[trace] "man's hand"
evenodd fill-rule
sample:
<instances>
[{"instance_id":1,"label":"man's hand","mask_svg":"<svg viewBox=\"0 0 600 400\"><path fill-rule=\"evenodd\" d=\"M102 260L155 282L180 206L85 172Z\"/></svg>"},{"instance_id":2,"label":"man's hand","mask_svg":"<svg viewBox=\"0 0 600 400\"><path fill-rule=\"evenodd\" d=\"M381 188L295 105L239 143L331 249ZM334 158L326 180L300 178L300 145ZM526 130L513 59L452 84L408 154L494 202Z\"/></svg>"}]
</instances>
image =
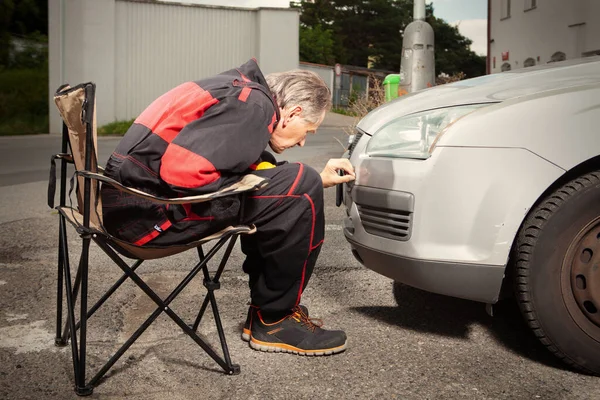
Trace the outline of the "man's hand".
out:
<instances>
[{"instance_id":1,"label":"man's hand","mask_svg":"<svg viewBox=\"0 0 600 400\"><path fill-rule=\"evenodd\" d=\"M354 169L349 160L345 158L339 159L330 159L323 170L320 174L323 183L323 187L326 188L334 186L340 183L343 183L353 181L355 177ZM338 173L340 170L345 172L345 175L341 176Z\"/></svg>"}]
</instances>

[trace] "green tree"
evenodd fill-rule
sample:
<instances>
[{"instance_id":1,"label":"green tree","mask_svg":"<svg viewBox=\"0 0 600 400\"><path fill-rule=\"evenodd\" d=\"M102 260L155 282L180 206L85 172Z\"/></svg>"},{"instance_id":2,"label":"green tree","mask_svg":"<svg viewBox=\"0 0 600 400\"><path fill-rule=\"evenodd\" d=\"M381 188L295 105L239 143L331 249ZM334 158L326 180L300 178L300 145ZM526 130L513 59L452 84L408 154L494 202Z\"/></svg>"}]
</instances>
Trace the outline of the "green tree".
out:
<instances>
[{"instance_id":1,"label":"green tree","mask_svg":"<svg viewBox=\"0 0 600 400\"><path fill-rule=\"evenodd\" d=\"M14 12L14 5L13 0L0 0L0 66L5 66L8 64L11 44L11 37L9 29L12 21L12 17Z\"/></svg>"},{"instance_id":2,"label":"green tree","mask_svg":"<svg viewBox=\"0 0 600 400\"><path fill-rule=\"evenodd\" d=\"M402 43L401 33L412 20L413 8L413 0L316 0L312 2L291 2L292 7L298 7L301 13L300 18L302 29L320 27L324 31L331 31L335 62L366 67L370 58L375 60L375 68L397 71L400 67ZM436 72L444 72L451 74L463 71L469 77L477 76L485 73L485 58L477 55L470 50L471 41L460 34L457 28L434 16L434 8L429 4L426 9L427 20L433 27L435 35ZM306 47L314 46L312 41L300 42L300 54L313 54Z\"/></svg>"},{"instance_id":3,"label":"green tree","mask_svg":"<svg viewBox=\"0 0 600 400\"><path fill-rule=\"evenodd\" d=\"M299 38L300 60L315 63L331 65L335 62L334 52L333 54L334 42L331 30L324 29L319 25L313 26L315 27L300 26Z\"/></svg>"},{"instance_id":4,"label":"green tree","mask_svg":"<svg viewBox=\"0 0 600 400\"><path fill-rule=\"evenodd\" d=\"M12 2L15 4L14 11L9 28L9 29L12 34L25 35L37 32L43 35L48 35L48 0L0 0L0 2Z\"/></svg>"},{"instance_id":5,"label":"green tree","mask_svg":"<svg viewBox=\"0 0 600 400\"><path fill-rule=\"evenodd\" d=\"M336 62L366 67L370 57L375 57L378 61L377 67L386 67L385 64L397 64L395 69L399 69L400 51L395 50L401 47L402 40L398 31L401 22L410 18L408 10L412 10L412 0L316 0L312 2L294 2L291 6L300 8L301 13L300 20L302 25L308 27L320 26L324 29L331 31L334 44L333 51Z\"/></svg>"},{"instance_id":6,"label":"green tree","mask_svg":"<svg viewBox=\"0 0 600 400\"><path fill-rule=\"evenodd\" d=\"M452 75L463 72L467 78L479 76L485 74L486 68L486 57L478 55L470 50L471 40L461 35L457 27L449 24L442 19L435 17L433 7L428 6L426 20L433 28L435 35L435 64L436 74L444 73Z\"/></svg>"}]
</instances>

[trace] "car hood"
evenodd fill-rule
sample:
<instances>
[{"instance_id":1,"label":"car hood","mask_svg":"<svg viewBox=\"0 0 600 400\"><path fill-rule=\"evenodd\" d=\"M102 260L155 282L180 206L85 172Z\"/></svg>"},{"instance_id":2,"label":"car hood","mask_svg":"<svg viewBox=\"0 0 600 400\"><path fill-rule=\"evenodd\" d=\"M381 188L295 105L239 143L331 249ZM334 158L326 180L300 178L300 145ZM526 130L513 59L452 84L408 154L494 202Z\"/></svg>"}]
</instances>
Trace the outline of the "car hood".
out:
<instances>
[{"instance_id":1,"label":"car hood","mask_svg":"<svg viewBox=\"0 0 600 400\"><path fill-rule=\"evenodd\" d=\"M576 87L600 82L600 57L592 57L584 59L574 60L528 68L523 68L513 71L483 76L414 92L389 102L373 110L358 123L357 128L368 134L372 134L384 125L397 118L410 114L445 107L474 104L497 103L521 97L525 98L545 91L571 87Z\"/></svg>"}]
</instances>

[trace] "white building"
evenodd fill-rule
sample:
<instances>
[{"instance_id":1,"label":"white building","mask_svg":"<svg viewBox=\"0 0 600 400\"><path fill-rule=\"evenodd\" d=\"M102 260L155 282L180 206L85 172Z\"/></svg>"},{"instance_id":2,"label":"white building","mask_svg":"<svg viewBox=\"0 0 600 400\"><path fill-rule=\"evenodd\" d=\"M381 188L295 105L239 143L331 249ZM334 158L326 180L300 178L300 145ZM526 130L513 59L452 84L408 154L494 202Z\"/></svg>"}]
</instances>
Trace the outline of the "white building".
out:
<instances>
[{"instance_id":1,"label":"white building","mask_svg":"<svg viewBox=\"0 0 600 400\"><path fill-rule=\"evenodd\" d=\"M61 120L51 97L62 83L76 84L91 81L97 84L97 117L99 126L110 122L135 118L156 98L165 92L183 82L200 79L235 67L255 56L264 74L298 68L299 59L299 15L297 9L283 8L240 8L172 3L150 0L49 0L49 66L50 132L60 132Z\"/></svg>"},{"instance_id":2,"label":"white building","mask_svg":"<svg viewBox=\"0 0 600 400\"><path fill-rule=\"evenodd\" d=\"M551 62L600 54L600 0L488 0L488 72L493 73Z\"/></svg>"}]
</instances>

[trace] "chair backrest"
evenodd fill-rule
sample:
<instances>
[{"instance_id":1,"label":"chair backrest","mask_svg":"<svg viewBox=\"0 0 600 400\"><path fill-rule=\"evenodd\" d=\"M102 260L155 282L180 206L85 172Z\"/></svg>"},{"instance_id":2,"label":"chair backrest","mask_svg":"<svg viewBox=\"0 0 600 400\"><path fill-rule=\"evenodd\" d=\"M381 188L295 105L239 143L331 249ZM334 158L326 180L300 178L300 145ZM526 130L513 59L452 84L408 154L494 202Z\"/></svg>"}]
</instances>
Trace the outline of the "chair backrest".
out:
<instances>
[{"instance_id":1,"label":"chair backrest","mask_svg":"<svg viewBox=\"0 0 600 400\"><path fill-rule=\"evenodd\" d=\"M81 171L86 170L86 164L90 172L98 172L97 153L97 142L95 96L95 83L85 83L72 87L65 85L61 86L54 95L54 99L68 132L69 143L76 170ZM102 207L99 192L99 182L91 179L90 190L90 222L102 227ZM84 179L81 175L78 179L77 200L79 213L84 214ZM86 150L89 142L92 146L87 153L90 160L86 160Z\"/></svg>"}]
</instances>

